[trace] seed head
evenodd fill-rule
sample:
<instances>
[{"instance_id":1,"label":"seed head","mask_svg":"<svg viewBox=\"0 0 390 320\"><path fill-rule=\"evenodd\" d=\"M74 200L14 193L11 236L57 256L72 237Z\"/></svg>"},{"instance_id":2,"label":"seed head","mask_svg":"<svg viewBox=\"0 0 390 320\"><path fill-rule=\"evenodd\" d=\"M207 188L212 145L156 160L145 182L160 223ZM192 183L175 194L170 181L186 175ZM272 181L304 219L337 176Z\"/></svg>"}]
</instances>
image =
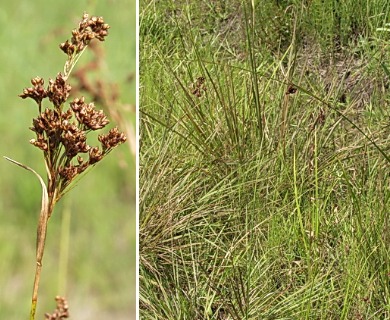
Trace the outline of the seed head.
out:
<instances>
[{"instance_id":1,"label":"seed head","mask_svg":"<svg viewBox=\"0 0 390 320\"><path fill-rule=\"evenodd\" d=\"M94 147L89 150L89 164L94 164L101 160L103 158L103 154L99 149L98 147Z\"/></svg>"},{"instance_id":2,"label":"seed head","mask_svg":"<svg viewBox=\"0 0 390 320\"><path fill-rule=\"evenodd\" d=\"M45 316L45 320L61 320L67 318L69 318L69 309L67 301L65 298L58 296L55 298L57 306L55 310L52 314L46 313Z\"/></svg>"},{"instance_id":3,"label":"seed head","mask_svg":"<svg viewBox=\"0 0 390 320\"><path fill-rule=\"evenodd\" d=\"M75 124L67 124L64 128L60 139L65 149L66 156L70 159L74 158L79 153L85 153L89 151L90 147L86 142L86 133L78 128Z\"/></svg>"},{"instance_id":4,"label":"seed head","mask_svg":"<svg viewBox=\"0 0 390 320\"><path fill-rule=\"evenodd\" d=\"M101 143L102 147L104 153L107 153L120 144L126 141L126 137L124 133L120 132L119 131L117 127L116 127L112 129L106 134L100 135L99 134L98 139Z\"/></svg>"},{"instance_id":5,"label":"seed head","mask_svg":"<svg viewBox=\"0 0 390 320\"><path fill-rule=\"evenodd\" d=\"M106 116L102 110L96 110L93 103L85 104L84 101L84 96L80 99L76 98L70 105L79 123L84 125L88 129L93 130L97 130L102 128L106 126L109 122Z\"/></svg>"},{"instance_id":6,"label":"seed head","mask_svg":"<svg viewBox=\"0 0 390 320\"><path fill-rule=\"evenodd\" d=\"M103 17L98 17L92 16L90 19L89 14L85 13L82 18L77 29L72 30L72 37L70 43L68 40L60 45L60 49L65 52L69 57L80 52L88 45L91 40L95 38L103 42L108 34L109 25L104 23Z\"/></svg>"},{"instance_id":7,"label":"seed head","mask_svg":"<svg viewBox=\"0 0 390 320\"><path fill-rule=\"evenodd\" d=\"M70 85L66 83L66 78L65 80L64 76L60 73L59 72L55 80L50 79L49 81L49 85L47 91L47 95L49 99L54 105L55 107L60 108L61 108L62 104L66 101L69 96L69 93L71 89Z\"/></svg>"},{"instance_id":8,"label":"seed head","mask_svg":"<svg viewBox=\"0 0 390 320\"><path fill-rule=\"evenodd\" d=\"M40 105L42 100L47 97L47 91L44 89L43 84L44 86L44 81L41 77L36 77L31 80L31 82L33 86L32 88L26 88L24 89L22 94L18 96L24 99L29 98L35 99L34 100L38 103L36 104Z\"/></svg>"}]
</instances>

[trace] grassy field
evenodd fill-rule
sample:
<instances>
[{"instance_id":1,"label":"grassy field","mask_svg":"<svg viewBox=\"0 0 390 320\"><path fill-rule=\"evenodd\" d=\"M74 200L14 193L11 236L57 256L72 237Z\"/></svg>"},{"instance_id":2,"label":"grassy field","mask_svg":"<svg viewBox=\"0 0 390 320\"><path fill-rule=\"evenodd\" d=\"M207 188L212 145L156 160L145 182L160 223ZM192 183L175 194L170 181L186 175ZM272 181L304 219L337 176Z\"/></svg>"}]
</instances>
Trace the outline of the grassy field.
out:
<instances>
[{"instance_id":1,"label":"grassy field","mask_svg":"<svg viewBox=\"0 0 390 320\"><path fill-rule=\"evenodd\" d=\"M44 319L44 312L52 312L55 307L54 297L59 294L67 297L72 319L131 319L135 313L135 240L135 158L127 144L121 146L82 179L59 204L50 220L39 295L37 319ZM71 38L71 31L80 20L84 11L92 15L102 16L111 27L107 40L99 45L104 54L102 67L91 76L102 79L104 83L117 85L119 90L119 103L129 106L134 105L136 94L134 77L136 70L136 12L135 1L116 0L108 1L63 1L52 3L45 1L7 1L3 3L0 15L0 23L3 31L0 36L2 44L0 69L1 77L0 93L2 104L0 153L28 165L45 177L41 151L28 143L35 134L28 129L39 112L32 100L23 100L18 97L26 87L31 86L30 79L39 75L45 79L45 83L63 69L66 56L59 48L59 44ZM35 268L35 238L41 199L41 191L37 179L31 174L2 159L0 167L1 181L0 214L2 222L0 228L0 288L0 318L15 319L27 319L30 310L31 297ZM91 52L86 52L76 66L75 71L89 63L93 57ZM134 126L135 118L134 106L126 113L127 121ZM76 86L76 79L70 79L71 84ZM116 121L110 118L112 126ZM104 106L97 104L99 109Z\"/></svg>"},{"instance_id":2,"label":"grassy field","mask_svg":"<svg viewBox=\"0 0 390 320\"><path fill-rule=\"evenodd\" d=\"M389 0L355 1L314 0L310 1L162 1L140 0L140 13L140 312L143 319L390 319L390 178L390 94L390 32L383 29L390 20L390 4Z\"/></svg>"}]
</instances>

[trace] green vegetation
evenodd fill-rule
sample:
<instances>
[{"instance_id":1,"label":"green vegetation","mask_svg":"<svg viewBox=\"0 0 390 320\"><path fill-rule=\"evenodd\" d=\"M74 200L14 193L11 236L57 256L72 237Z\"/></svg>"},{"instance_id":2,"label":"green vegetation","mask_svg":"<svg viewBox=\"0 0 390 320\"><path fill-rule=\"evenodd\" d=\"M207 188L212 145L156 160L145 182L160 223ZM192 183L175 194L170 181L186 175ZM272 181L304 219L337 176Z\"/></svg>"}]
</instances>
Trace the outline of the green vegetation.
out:
<instances>
[{"instance_id":1,"label":"green vegetation","mask_svg":"<svg viewBox=\"0 0 390 320\"><path fill-rule=\"evenodd\" d=\"M44 319L44 312L52 312L55 307L54 297L59 294L67 297L72 319L92 318L97 319L129 319L134 315L135 306L135 159L128 146L124 145L88 173L88 178L80 180L59 203L50 219L40 287L37 319ZM107 43L99 47L104 57L104 63L90 73L90 82L101 78L103 88L110 92L111 84L118 86L117 106L126 106L129 110L121 111L129 125L135 125L135 113L130 110L135 101L135 83L127 79L135 74L136 40L135 23L136 13L134 1L115 1L115 5L90 1L69 1L48 6L47 2L7 1L0 15L0 21L4 31L1 36L3 46L1 70L2 82L0 89L3 104L1 154L10 157L35 169L41 176L46 177L42 153L28 142L36 136L28 129L37 115L36 105L33 100L23 101L17 96L27 87L31 86L30 79L38 75L54 79L63 66L66 56L59 48L59 44L65 41L84 11L104 17L111 27ZM2 262L0 269L0 312L3 318L12 319L27 318L30 306L35 265L36 230L40 208L41 190L39 183L33 175L3 160L0 167L2 180L1 188L2 194L1 200L0 255ZM83 55L74 69L75 73L96 58L91 50ZM79 86L76 77L68 80L74 88ZM117 122L106 109L111 121L109 128L114 127ZM88 101L94 100L88 92L80 92L76 95L85 95ZM96 107L100 109L107 106L95 100ZM127 125L121 130L128 131Z\"/></svg>"},{"instance_id":2,"label":"green vegetation","mask_svg":"<svg viewBox=\"0 0 390 320\"><path fill-rule=\"evenodd\" d=\"M360 1L315 0L311 1L159 1L141 0L140 6L140 310L143 319L390 319L390 229L389 213L390 203L390 155L389 98L390 33L385 30L390 18L390 3L386 0Z\"/></svg>"}]
</instances>

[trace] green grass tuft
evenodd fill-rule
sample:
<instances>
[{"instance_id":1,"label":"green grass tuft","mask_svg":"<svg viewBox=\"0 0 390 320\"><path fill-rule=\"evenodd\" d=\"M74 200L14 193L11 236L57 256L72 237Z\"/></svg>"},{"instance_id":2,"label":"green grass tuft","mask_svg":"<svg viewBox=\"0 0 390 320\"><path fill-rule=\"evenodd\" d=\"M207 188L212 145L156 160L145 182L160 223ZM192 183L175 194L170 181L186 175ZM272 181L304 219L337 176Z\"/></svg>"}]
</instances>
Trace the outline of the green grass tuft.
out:
<instances>
[{"instance_id":1,"label":"green grass tuft","mask_svg":"<svg viewBox=\"0 0 390 320\"><path fill-rule=\"evenodd\" d=\"M140 66L140 311L142 319L385 319L390 316L389 265L389 148L390 144L388 78L385 67L389 61L387 33L376 30L388 23L388 2L379 0L368 2L342 1L270 1L265 4L244 5L239 1L168 1L161 3L143 0L140 7Z\"/></svg>"}]
</instances>

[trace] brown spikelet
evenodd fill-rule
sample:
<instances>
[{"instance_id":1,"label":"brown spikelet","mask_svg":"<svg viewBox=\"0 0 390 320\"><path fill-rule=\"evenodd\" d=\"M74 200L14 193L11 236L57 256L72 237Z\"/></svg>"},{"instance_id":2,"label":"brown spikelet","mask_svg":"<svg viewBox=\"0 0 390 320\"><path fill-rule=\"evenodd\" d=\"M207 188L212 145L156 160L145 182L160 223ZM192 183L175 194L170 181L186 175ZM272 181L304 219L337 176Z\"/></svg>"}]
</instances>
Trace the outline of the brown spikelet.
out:
<instances>
[{"instance_id":1,"label":"brown spikelet","mask_svg":"<svg viewBox=\"0 0 390 320\"><path fill-rule=\"evenodd\" d=\"M46 313L45 316L45 320L60 320L64 319L69 318L69 309L67 301L64 297L56 296L55 300L57 305L56 308L53 313Z\"/></svg>"}]
</instances>

